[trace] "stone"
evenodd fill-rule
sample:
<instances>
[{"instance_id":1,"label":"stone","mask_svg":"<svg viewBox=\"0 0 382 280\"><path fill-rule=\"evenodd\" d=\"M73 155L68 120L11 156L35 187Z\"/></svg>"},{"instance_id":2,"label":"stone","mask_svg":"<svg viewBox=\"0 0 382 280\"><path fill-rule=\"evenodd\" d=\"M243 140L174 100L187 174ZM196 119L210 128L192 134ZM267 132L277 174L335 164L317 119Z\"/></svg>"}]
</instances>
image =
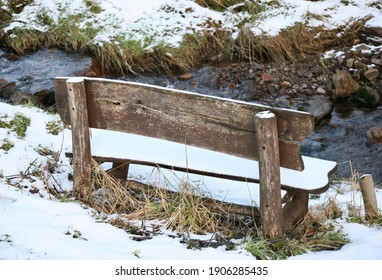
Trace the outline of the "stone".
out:
<instances>
[{"instance_id":1,"label":"stone","mask_svg":"<svg viewBox=\"0 0 382 280\"><path fill-rule=\"evenodd\" d=\"M382 66L382 59L376 58L372 58L371 60L371 64L372 63L376 65Z\"/></svg>"},{"instance_id":2,"label":"stone","mask_svg":"<svg viewBox=\"0 0 382 280\"><path fill-rule=\"evenodd\" d=\"M329 115L332 111L333 107L333 105L329 98L325 97L326 96L318 95L320 96L315 96L311 99L308 101L308 105L306 109L307 112L311 113L314 117L316 121L318 121Z\"/></svg>"},{"instance_id":3,"label":"stone","mask_svg":"<svg viewBox=\"0 0 382 280\"><path fill-rule=\"evenodd\" d=\"M184 73L186 74L179 75L178 78L180 80L189 80L193 78L193 74L191 73Z\"/></svg>"},{"instance_id":4,"label":"stone","mask_svg":"<svg viewBox=\"0 0 382 280\"><path fill-rule=\"evenodd\" d=\"M9 82L3 79L0 79L0 90L6 90L8 89L16 86L16 82Z\"/></svg>"},{"instance_id":5,"label":"stone","mask_svg":"<svg viewBox=\"0 0 382 280\"><path fill-rule=\"evenodd\" d=\"M310 69L311 71L314 75L320 75L324 73L324 69L323 71L322 67L316 66L314 66Z\"/></svg>"},{"instance_id":6,"label":"stone","mask_svg":"<svg viewBox=\"0 0 382 280\"><path fill-rule=\"evenodd\" d=\"M354 62L354 66L356 69L360 69L367 70L367 65L363 63L362 62L357 60L357 61Z\"/></svg>"},{"instance_id":7,"label":"stone","mask_svg":"<svg viewBox=\"0 0 382 280\"><path fill-rule=\"evenodd\" d=\"M346 65L348 69L353 68L355 60L355 58L351 58L347 60Z\"/></svg>"},{"instance_id":8,"label":"stone","mask_svg":"<svg viewBox=\"0 0 382 280\"><path fill-rule=\"evenodd\" d=\"M345 59L344 56L339 56L338 55L337 60L340 65L342 65Z\"/></svg>"},{"instance_id":9,"label":"stone","mask_svg":"<svg viewBox=\"0 0 382 280\"><path fill-rule=\"evenodd\" d=\"M349 72L345 70L339 70L333 75L332 80L335 89L334 93L336 97L348 97L358 91L359 87L360 87L358 83L354 80Z\"/></svg>"},{"instance_id":10,"label":"stone","mask_svg":"<svg viewBox=\"0 0 382 280\"><path fill-rule=\"evenodd\" d=\"M257 86L255 81L251 80L247 80L241 83L241 90L243 94L243 99L246 100L254 100L258 98L259 96Z\"/></svg>"},{"instance_id":11,"label":"stone","mask_svg":"<svg viewBox=\"0 0 382 280\"><path fill-rule=\"evenodd\" d=\"M17 91L12 94L8 100L11 104L17 104L15 105L22 104L31 103L36 105L40 105L39 104L36 100L35 96L28 93Z\"/></svg>"},{"instance_id":12,"label":"stone","mask_svg":"<svg viewBox=\"0 0 382 280\"><path fill-rule=\"evenodd\" d=\"M369 80L370 81L372 81L378 78L380 74L378 69L374 68L370 69L364 72L364 74L365 78Z\"/></svg>"},{"instance_id":13,"label":"stone","mask_svg":"<svg viewBox=\"0 0 382 280\"><path fill-rule=\"evenodd\" d=\"M353 99L365 105L372 106L372 107L377 106L380 100L380 96L378 92L372 88L367 86L361 86L358 91L354 94Z\"/></svg>"},{"instance_id":14,"label":"stone","mask_svg":"<svg viewBox=\"0 0 382 280\"><path fill-rule=\"evenodd\" d=\"M195 75L194 79L196 79L201 86L213 89L219 88L218 87L219 74L214 67L207 67L200 69Z\"/></svg>"},{"instance_id":15,"label":"stone","mask_svg":"<svg viewBox=\"0 0 382 280\"><path fill-rule=\"evenodd\" d=\"M322 95L326 94L326 90L324 88L320 87L318 89L317 87L316 93Z\"/></svg>"},{"instance_id":16,"label":"stone","mask_svg":"<svg viewBox=\"0 0 382 280\"><path fill-rule=\"evenodd\" d=\"M279 97L275 100L275 104L277 107L284 108L291 108L291 102L289 98L289 96L285 95Z\"/></svg>"},{"instance_id":17,"label":"stone","mask_svg":"<svg viewBox=\"0 0 382 280\"><path fill-rule=\"evenodd\" d=\"M382 80L381 80L377 83L376 88L381 96L382 94Z\"/></svg>"},{"instance_id":18,"label":"stone","mask_svg":"<svg viewBox=\"0 0 382 280\"><path fill-rule=\"evenodd\" d=\"M267 73L263 73L261 76L262 81L263 81L267 82L271 80L272 76L271 74Z\"/></svg>"},{"instance_id":19,"label":"stone","mask_svg":"<svg viewBox=\"0 0 382 280\"><path fill-rule=\"evenodd\" d=\"M369 46L365 44L361 44L357 46L356 49L357 50L362 51L366 51L370 50L370 46Z\"/></svg>"},{"instance_id":20,"label":"stone","mask_svg":"<svg viewBox=\"0 0 382 280\"><path fill-rule=\"evenodd\" d=\"M382 143L382 128L378 127L371 127L367 132L367 137L369 141L370 144L378 144Z\"/></svg>"},{"instance_id":21,"label":"stone","mask_svg":"<svg viewBox=\"0 0 382 280\"><path fill-rule=\"evenodd\" d=\"M291 85L292 84L288 81L285 81L281 83L280 86L286 88L290 87Z\"/></svg>"}]
</instances>

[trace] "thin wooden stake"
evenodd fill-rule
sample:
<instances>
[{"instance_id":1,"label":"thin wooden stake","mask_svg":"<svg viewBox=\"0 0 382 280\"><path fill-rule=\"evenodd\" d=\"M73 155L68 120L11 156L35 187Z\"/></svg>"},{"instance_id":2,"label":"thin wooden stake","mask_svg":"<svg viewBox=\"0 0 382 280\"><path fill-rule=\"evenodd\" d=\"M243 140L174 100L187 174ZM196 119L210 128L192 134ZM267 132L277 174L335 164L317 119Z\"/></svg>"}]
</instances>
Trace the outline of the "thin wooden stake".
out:
<instances>
[{"instance_id":1,"label":"thin wooden stake","mask_svg":"<svg viewBox=\"0 0 382 280\"><path fill-rule=\"evenodd\" d=\"M79 199L83 199L87 197L90 191L91 183L91 156L89 132L89 123L87 105L85 83L82 78L72 78L67 80L68 100L70 111L72 135L73 163L73 169L74 191Z\"/></svg>"},{"instance_id":2,"label":"thin wooden stake","mask_svg":"<svg viewBox=\"0 0 382 280\"><path fill-rule=\"evenodd\" d=\"M366 219L371 220L372 220L378 217L378 209L376 195L372 175L368 174L366 174L360 177L360 187L363 198L365 210L365 215Z\"/></svg>"},{"instance_id":3,"label":"thin wooden stake","mask_svg":"<svg viewBox=\"0 0 382 280\"><path fill-rule=\"evenodd\" d=\"M268 111L257 113L255 118L256 134L258 146L259 158L260 190L260 210L262 222L263 234L265 238L276 238L282 236L284 232L281 196L280 171L280 161L278 140L277 125L276 118L274 114Z\"/></svg>"}]
</instances>

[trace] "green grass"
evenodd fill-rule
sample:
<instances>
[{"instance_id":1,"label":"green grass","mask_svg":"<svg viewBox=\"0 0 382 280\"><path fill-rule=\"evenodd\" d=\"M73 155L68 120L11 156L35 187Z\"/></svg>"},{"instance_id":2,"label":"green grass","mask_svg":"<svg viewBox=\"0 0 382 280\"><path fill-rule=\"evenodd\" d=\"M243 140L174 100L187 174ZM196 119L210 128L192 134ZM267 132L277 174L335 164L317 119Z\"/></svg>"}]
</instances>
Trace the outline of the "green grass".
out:
<instances>
[{"instance_id":1,"label":"green grass","mask_svg":"<svg viewBox=\"0 0 382 280\"><path fill-rule=\"evenodd\" d=\"M10 122L9 124L11 125L11 130L16 133L19 138L24 138L26 135L27 128L30 126L30 118L24 116L24 115L17 113L14 117Z\"/></svg>"},{"instance_id":2,"label":"green grass","mask_svg":"<svg viewBox=\"0 0 382 280\"><path fill-rule=\"evenodd\" d=\"M5 150L3 151L7 152L14 147L14 143L8 139L6 138L2 140L0 147L0 149Z\"/></svg>"},{"instance_id":3,"label":"green grass","mask_svg":"<svg viewBox=\"0 0 382 280\"><path fill-rule=\"evenodd\" d=\"M210 9L221 11L225 10L236 15L239 34L235 40L231 36L231 31L224 28L221 23L206 19L204 30L186 34L179 46L175 47L156 40L163 34L148 35L142 40L135 40L121 30L120 35L115 36L106 42L96 42L95 37L105 28L95 23L95 19L102 9L97 1L84 0L85 12L73 14L63 16L65 12L55 21L47 10L41 10L35 20L37 24L47 29L43 32L29 29L27 27L14 29L13 32L0 34L3 44L21 54L31 50L53 47L57 47L67 50L93 54L100 62L103 70L112 74L118 74L152 72L165 72L170 74L188 71L193 68L199 66L213 56L218 55L228 59L235 58L246 61L258 61L262 60L275 61L288 60L295 61L307 54L315 54L333 46L350 44L357 37L358 31L364 25L365 20L357 21L341 29L329 31L318 28L309 28L302 22L284 30L277 37L259 36L254 36L251 30L246 27L246 23L251 23L260 19L264 11L276 8L282 4L277 0L268 2L235 0L196 0L197 3ZM0 23L3 28L11 21L11 15L16 10L20 11L32 1L8 1L9 6L6 10L0 9ZM172 12L172 7L165 6L165 11ZM154 48L147 49L153 42L157 42ZM340 38L336 35L340 33L345 34ZM176 30L167 30L172 33Z\"/></svg>"},{"instance_id":4,"label":"green grass","mask_svg":"<svg viewBox=\"0 0 382 280\"><path fill-rule=\"evenodd\" d=\"M11 128L11 125L7 122L0 119L0 128Z\"/></svg>"},{"instance_id":5,"label":"green grass","mask_svg":"<svg viewBox=\"0 0 382 280\"><path fill-rule=\"evenodd\" d=\"M259 238L252 239L250 238L245 241L245 249L258 259L263 260L281 260L293 256L299 255L310 252L315 252L325 250L337 250L349 242L349 240L346 235L339 231L335 231L331 232L319 232L312 236L306 236L286 237L275 240Z\"/></svg>"},{"instance_id":6,"label":"green grass","mask_svg":"<svg viewBox=\"0 0 382 280\"><path fill-rule=\"evenodd\" d=\"M53 135L57 135L61 132L62 132L64 128L62 122L59 120L52 120L47 122L45 127L48 132L49 133Z\"/></svg>"},{"instance_id":7,"label":"green grass","mask_svg":"<svg viewBox=\"0 0 382 280\"><path fill-rule=\"evenodd\" d=\"M0 117L0 128L5 128L10 130L15 133L20 138L24 138L26 135L26 131L27 129L30 125L30 118L26 117L23 115L19 113L18 113L13 116L15 117L9 121L7 121L8 116L4 116Z\"/></svg>"}]
</instances>

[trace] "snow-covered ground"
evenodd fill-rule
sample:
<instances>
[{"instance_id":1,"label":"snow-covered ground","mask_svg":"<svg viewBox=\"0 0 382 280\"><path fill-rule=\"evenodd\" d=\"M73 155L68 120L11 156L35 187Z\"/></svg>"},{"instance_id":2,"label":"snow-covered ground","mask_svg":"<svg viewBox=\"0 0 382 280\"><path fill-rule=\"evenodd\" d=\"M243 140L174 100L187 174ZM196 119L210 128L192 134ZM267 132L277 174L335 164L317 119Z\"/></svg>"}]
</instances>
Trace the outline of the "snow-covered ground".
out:
<instances>
[{"instance_id":1,"label":"snow-covered ground","mask_svg":"<svg viewBox=\"0 0 382 280\"><path fill-rule=\"evenodd\" d=\"M17 28L36 30L44 32L49 30L51 23L57 23L71 15L81 19L77 24L83 29L91 28L98 31L92 43L99 44L106 42L123 42L132 40L141 42L143 47L149 50L158 44L163 45L177 46L181 41L184 35L188 33L192 34L201 30L215 27L219 25L223 28L232 31L233 37L237 35L243 25L255 34L277 35L280 31L297 23L302 23L312 27L321 26L330 29L347 25L352 21L370 16L372 17L365 25L370 26L380 26L382 21L381 4L374 0L352 0L348 1L334 0L315 1L303 0L264 0L258 1L261 12L254 17L246 11L238 12L237 5L220 12L199 6L193 0L145 0L143 6L140 1L130 0L121 1L117 0L88 1L95 3L100 9L91 11L91 5L86 6L82 0L35 0L19 14L14 15L13 20L10 25L5 27L4 32L17 34Z\"/></svg>"},{"instance_id":2,"label":"snow-covered ground","mask_svg":"<svg viewBox=\"0 0 382 280\"><path fill-rule=\"evenodd\" d=\"M0 128L0 146L6 140L15 144L9 151L0 150L0 169L2 176L0 183L0 259L138 259L209 259L255 259L252 255L239 246L235 251L226 251L223 246L217 249L189 250L178 238L170 237L175 234L163 229L163 234L143 242L134 241L130 239L132 235L107 223L103 223L97 212L75 201L58 201L47 192L46 184L51 188L68 191L72 189L72 182L68 180L68 175L72 170L68 159L64 157L64 152L70 148L71 142L70 131L66 129L57 135L53 135L46 129L46 124L59 120L58 115L48 114L38 109L11 105L0 103L0 121L9 122L16 114L21 114L31 119L31 124L27 129L25 138L20 138L11 128ZM291 259L382 259L382 229L346 222L347 206L349 202L362 207L362 199L359 191L352 190L350 185L342 183L334 186L318 200L311 200L312 205L335 198L344 210L344 217L335 222L352 241L336 252L309 253ZM238 185L222 184L226 189L221 191L227 200L240 203L247 201L249 197L257 199L256 191L250 192L247 185L242 183L242 191L238 192ZM44 148L60 153L58 168L53 175L46 171L49 157L40 151ZM137 167L131 169L131 174L146 176L150 175L151 169ZM381 208L382 193L377 189L379 208ZM198 236L205 241L210 235ZM150 225L151 220L145 222Z\"/></svg>"},{"instance_id":3,"label":"snow-covered ground","mask_svg":"<svg viewBox=\"0 0 382 280\"><path fill-rule=\"evenodd\" d=\"M57 135L51 135L46 128L46 123L58 121L59 116L45 113L38 109L11 105L0 103L0 119L7 122L19 113L30 118L31 122L26 132L26 137L20 138L11 128L0 128L0 146L11 142L14 146L7 151L0 149L0 260L74 260L122 260L233 260L250 261L256 259L239 245L234 251L227 251L222 247L215 249L190 250L176 238L170 236L172 232L162 229L163 234L142 242L133 241L130 234L103 221L95 211L75 201L58 201L46 191L46 186L68 191L72 190L72 184L67 175L72 171L68 160L64 155L64 151L69 148L71 141L70 131L66 129ZM224 26L233 30L235 35L237 23L245 20L246 14L235 14L228 12L216 12L203 8L188 0L153 0L141 2L130 0L123 1L113 0L97 1L103 9L96 17L84 9L83 1L36 0L21 13L15 16L10 26L6 27L9 32L17 27L35 28L44 31L47 27L39 22L36 11L48 11L50 17L55 20L68 14L83 13L89 15L83 23L101 27L96 39L100 43L122 36L131 39L142 40L147 48L164 41L169 44L177 45L185 33L195 31L205 27L206 18L222 22ZM297 22L307 22L312 26L323 25L329 28L345 24L350 21L369 15L373 16L366 25L382 27L382 15L379 1L371 0L352 0L348 1L332 0L317 1L295 0L281 0L281 6L267 9L257 20L248 25L255 32L265 32L271 35L277 34L280 30ZM340 184L331 186L330 190L318 200L311 200L312 205L334 198L339 202L344 212L343 217L335 221L337 225L348 237L351 242L338 251L313 252L289 258L296 260L338 259L347 260L382 260L382 229L361 224L348 222L346 218L348 213L347 204L351 202L362 208L362 201L359 191L352 190L350 185ZM46 171L50 155L42 155L45 148L59 153L59 167L53 175ZM247 198L248 192L244 191L231 196L232 201L241 202ZM131 170L136 175L147 175L150 170L138 168ZM378 207L382 208L382 192L377 190ZM307 17L307 13L321 16ZM318 273L309 278L317 279ZM26 177L22 175L27 173L32 175ZM208 235L200 238L208 239ZM317 273L323 268L319 266Z\"/></svg>"}]
</instances>

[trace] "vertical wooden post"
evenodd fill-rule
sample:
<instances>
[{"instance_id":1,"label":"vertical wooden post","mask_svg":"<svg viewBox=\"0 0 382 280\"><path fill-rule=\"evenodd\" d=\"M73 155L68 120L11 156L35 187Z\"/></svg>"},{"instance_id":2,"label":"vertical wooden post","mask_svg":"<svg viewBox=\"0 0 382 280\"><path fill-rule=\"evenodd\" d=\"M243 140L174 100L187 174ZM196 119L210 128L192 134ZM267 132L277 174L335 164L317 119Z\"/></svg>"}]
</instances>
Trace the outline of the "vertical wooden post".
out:
<instances>
[{"instance_id":1,"label":"vertical wooden post","mask_svg":"<svg viewBox=\"0 0 382 280\"><path fill-rule=\"evenodd\" d=\"M268 111L257 113L255 119L257 145L258 143L259 163L260 187L260 210L262 222L263 234L265 238L274 238L282 236L284 232L281 196L280 171L280 161L278 139L276 116L272 113Z\"/></svg>"},{"instance_id":2,"label":"vertical wooden post","mask_svg":"<svg viewBox=\"0 0 382 280\"><path fill-rule=\"evenodd\" d=\"M282 210L283 212L283 220L284 230L286 230L290 228L295 224L305 217L305 216L308 212L309 194L301 191L295 191L291 200L285 204L285 205Z\"/></svg>"},{"instance_id":3,"label":"vertical wooden post","mask_svg":"<svg viewBox=\"0 0 382 280\"><path fill-rule=\"evenodd\" d=\"M378 209L376 196L375 191L375 189L372 176L370 174L366 174L360 177L360 187L363 198L365 210L365 215L366 219L371 220L372 220L378 217Z\"/></svg>"},{"instance_id":4,"label":"vertical wooden post","mask_svg":"<svg viewBox=\"0 0 382 280\"><path fill-rule=\"evenodd\" d=\"M91 185L91 156L89 132L89 127L88 110L87 105L85 83L82 78L71 78L67 80L68 100L70 111L72 136L73 162L74 192L79 199L86 199L90 191Z\"/></svg>"},{"instance_id":5,"label":"vertical wooden post","mask_svg":"<svg viewBox=\"0 0 382 280\"><path fill-rule=\"evenodd\" d=\"M112 166L112 170L109 173L113 176L119 179L127 179L129 167L129 163L121 163L113 162Z\"/></svg>"}]
</instances>

